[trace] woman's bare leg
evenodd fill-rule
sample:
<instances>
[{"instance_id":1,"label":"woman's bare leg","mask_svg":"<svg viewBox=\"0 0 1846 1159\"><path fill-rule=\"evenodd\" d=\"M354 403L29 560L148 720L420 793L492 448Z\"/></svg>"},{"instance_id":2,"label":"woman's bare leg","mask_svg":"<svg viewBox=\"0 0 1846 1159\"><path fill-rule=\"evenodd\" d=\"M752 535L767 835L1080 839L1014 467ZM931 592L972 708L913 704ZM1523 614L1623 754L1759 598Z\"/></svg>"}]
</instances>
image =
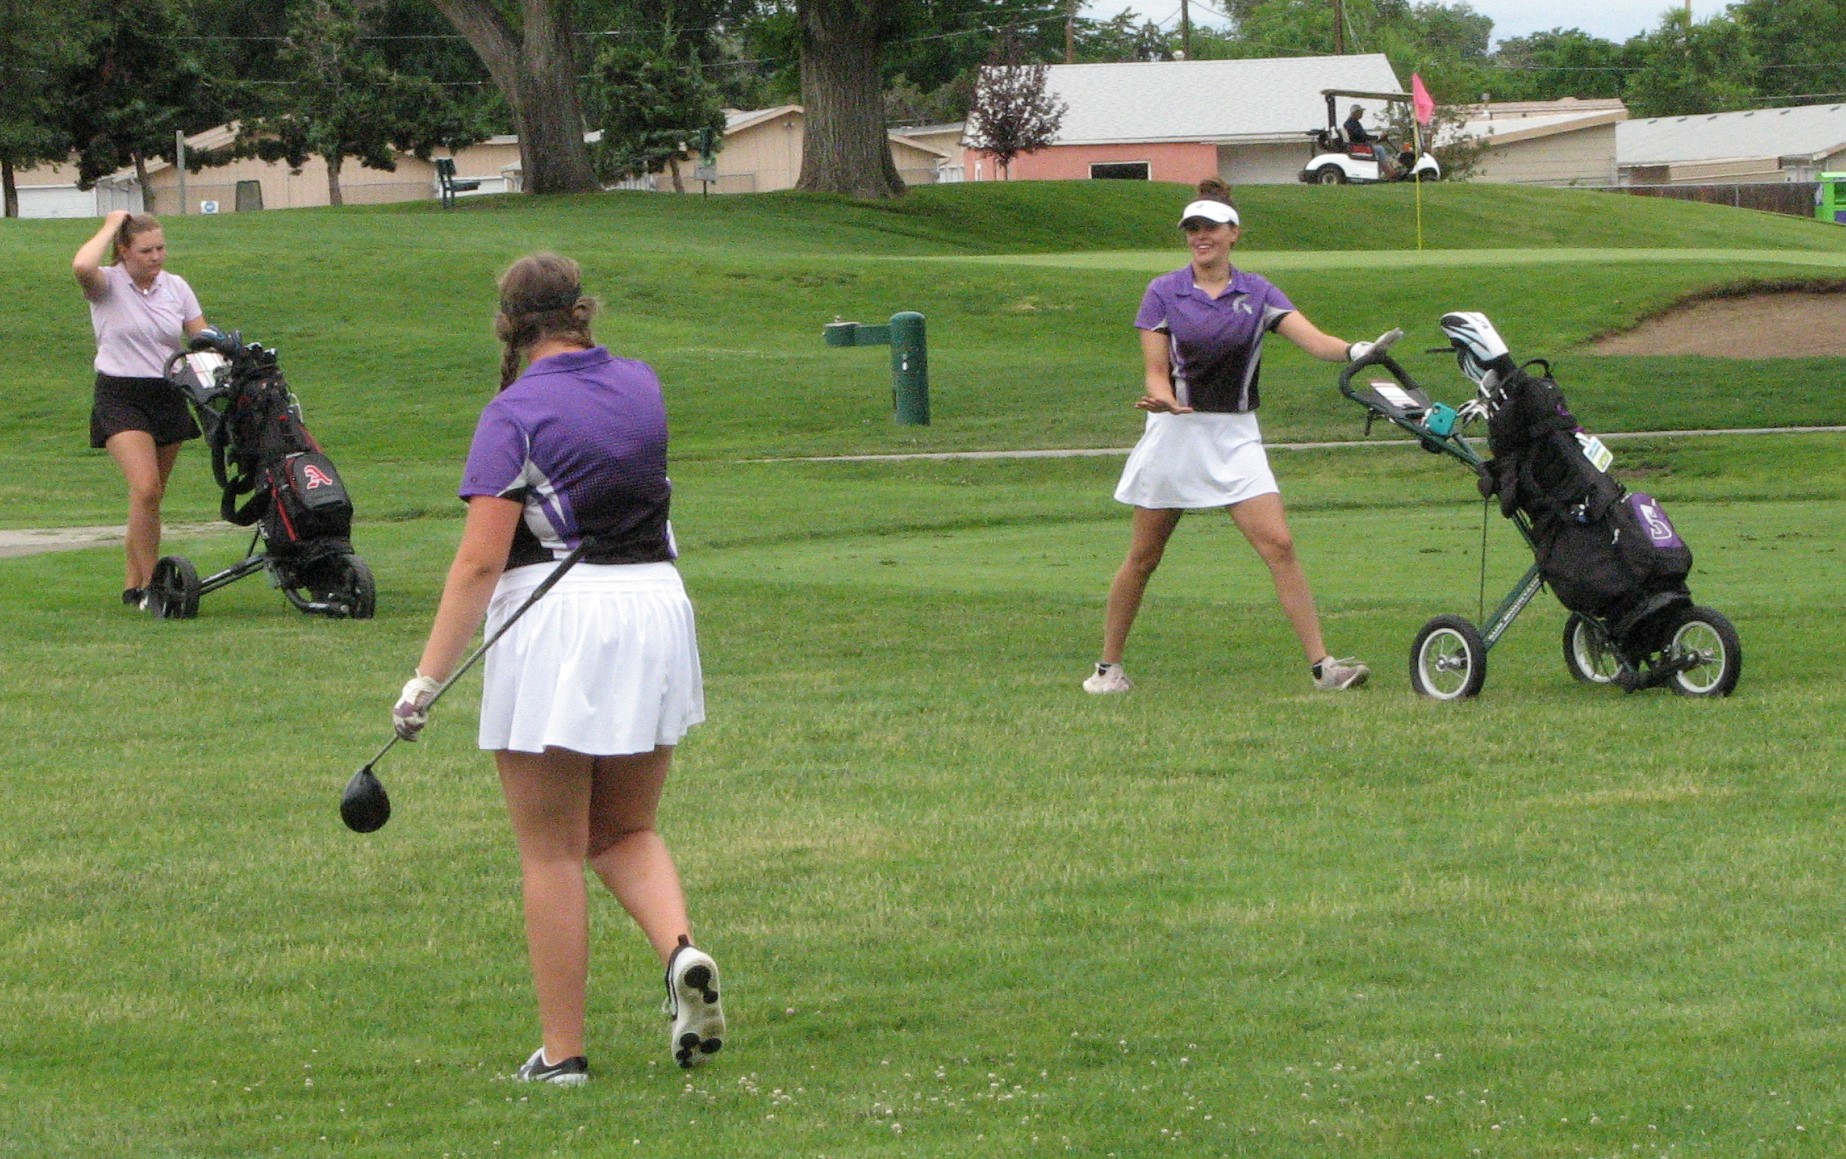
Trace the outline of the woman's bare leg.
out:
<instances>
[{"instance_id":1,"label":"woman's bare leg","mask_svg":"<svg viewBox=\"0 0 1846 1159\"><path fill-rule=\"evenodd\" d=\"M673 746L660 746L648 753L599 757L595 759L590 807L589 864L640 928L664 965L683 936L691 937L683 889L671 853L655 827L658 804L670 769Z\"/></svg>"},{"instance_id":2,"label":"woman's bare leg","mask_svg":"<svg viewBox=\"0 0 1846 1159\"><path fill-rule=\"evenodd\" d=\"M1162 559L1167 542L1184 512L1179 509L1155 509L1135 507L1132 515L1130 548L1110 587L1105 614L1105 628L1101 661L1111 664L1121 664L1127 638L1137 616L1147 584Z\"/></svg>"},{"instance_id":3,"label":"woman's bare leg","mask_svg":"<svg viewBox=\"0 0 1846 1159\"><path fill-rule=\"evenodd\" d=\"M128 485L129 509L125 535L125 588L144 588L151 578L158 557L161 534L161 505L168 482L182 445L177 443L157 447L150 433L132 430L119 432L107 439L106 448L119 467Z\"/></svg>"},{"instance_id":4,"label":"woman's bare leg","mask_svg":"<svg viewBox=\"0 0 1846 1159\"><path fill-rule=\"evenodd\" d=\"M1269 568L1279 601L1311 666L1327 657L1315 603L1303 568L1298 558L1279 494L1269 493L1229 506L1228 511L1240 530Z\"/></svg>"},{"instance_id":5,"label":"woman's bare leg","mask_svg":"<svg viewBox=\"0 0 1846 1159\"><path fill-rule=\"evenodd\" d=\"M583 869L589 845L592 757L558 748L539 754L500 750L495 757L521 860L526 935L546 1057L554 1063L583 1054L589 946L588 939L587 890Z\"/></svg>"}]
</instances>

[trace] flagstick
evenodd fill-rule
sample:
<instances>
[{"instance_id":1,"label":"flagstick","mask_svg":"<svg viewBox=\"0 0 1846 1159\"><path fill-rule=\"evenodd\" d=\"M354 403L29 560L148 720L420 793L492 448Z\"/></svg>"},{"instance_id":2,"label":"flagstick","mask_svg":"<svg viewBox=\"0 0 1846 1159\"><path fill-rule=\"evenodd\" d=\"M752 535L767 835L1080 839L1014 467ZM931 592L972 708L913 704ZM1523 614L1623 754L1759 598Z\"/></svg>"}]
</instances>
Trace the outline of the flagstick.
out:
<instances>
[{"instance_id":1,"label":"flagstick","mask_svg":"<svg viewBox=\"0 0 1846 1159\"><path fill-rule=\"evenodd\" d=\"M1421 206L1421 181L1416 179L1413 174L1413 184L1415 191L1417 249L1422 252L1424 245ZM1420 126L1413 118L1413 143L1414 147L1413 172L1415 164L1420 161L1422 154L1420 135Z\"/></svg>"}]
</instances>

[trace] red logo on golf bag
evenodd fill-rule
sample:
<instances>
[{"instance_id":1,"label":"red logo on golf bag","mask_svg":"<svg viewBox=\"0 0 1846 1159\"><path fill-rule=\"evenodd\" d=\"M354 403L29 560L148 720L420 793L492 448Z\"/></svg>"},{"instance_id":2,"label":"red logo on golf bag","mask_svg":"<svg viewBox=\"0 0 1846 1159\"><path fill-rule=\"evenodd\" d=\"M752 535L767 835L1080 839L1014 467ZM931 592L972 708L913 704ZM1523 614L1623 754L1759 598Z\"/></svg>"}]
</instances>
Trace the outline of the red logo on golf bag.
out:
<instances>
[{"instance_id":1,"label":"red logo on golf bag","mask_svg":"<svg viewBox=\"0 0 1846 1159\"><path fill-rule=\"evenodd\" d=\"M304 489L310 491L323 486L335 486L334 480L318 467L312 464L303 464L303 475L305 482Z\"/></svg>"}]
</instances>

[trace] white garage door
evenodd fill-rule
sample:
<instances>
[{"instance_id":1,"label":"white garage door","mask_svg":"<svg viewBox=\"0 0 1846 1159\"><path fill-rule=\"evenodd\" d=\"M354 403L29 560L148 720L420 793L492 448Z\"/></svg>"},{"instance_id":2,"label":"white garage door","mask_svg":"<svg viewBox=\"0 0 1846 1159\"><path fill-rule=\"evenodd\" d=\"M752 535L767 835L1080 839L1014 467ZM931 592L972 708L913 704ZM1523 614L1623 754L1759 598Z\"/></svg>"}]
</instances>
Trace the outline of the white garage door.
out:
<instances>
[{"instance_id":1,"label":"white garage door","mask_svg":"<svg viewBox=\"0 0 1846 1159\"><path fill-rule=\"evenodd\" d=\"M18 188L20 218L75 218L99 216L96 190L81 191L74 185L56 186L27 186Z\"/></svg>"}]
</instances>

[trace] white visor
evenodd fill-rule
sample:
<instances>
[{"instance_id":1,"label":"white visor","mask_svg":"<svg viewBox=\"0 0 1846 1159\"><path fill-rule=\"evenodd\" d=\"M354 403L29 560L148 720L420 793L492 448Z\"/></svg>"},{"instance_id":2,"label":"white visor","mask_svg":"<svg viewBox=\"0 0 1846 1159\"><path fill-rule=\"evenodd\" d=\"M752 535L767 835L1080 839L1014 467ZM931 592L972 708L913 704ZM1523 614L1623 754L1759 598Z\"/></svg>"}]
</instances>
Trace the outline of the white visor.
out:
<instances>
[{"instance_id":1,"label":"white visor","mask_svg":"<svg viewBox=\"0 0 1846 1159\"><path fill-rule=\"evenodd\" d=\"M1201 218L1218 224L1240 225L1240 219L1235 209L1221 202L1210 200L1199 200L1186 205L1179 222L1183 226L1186 221L1196 218Z\"/></svg>"}]
</instances>

